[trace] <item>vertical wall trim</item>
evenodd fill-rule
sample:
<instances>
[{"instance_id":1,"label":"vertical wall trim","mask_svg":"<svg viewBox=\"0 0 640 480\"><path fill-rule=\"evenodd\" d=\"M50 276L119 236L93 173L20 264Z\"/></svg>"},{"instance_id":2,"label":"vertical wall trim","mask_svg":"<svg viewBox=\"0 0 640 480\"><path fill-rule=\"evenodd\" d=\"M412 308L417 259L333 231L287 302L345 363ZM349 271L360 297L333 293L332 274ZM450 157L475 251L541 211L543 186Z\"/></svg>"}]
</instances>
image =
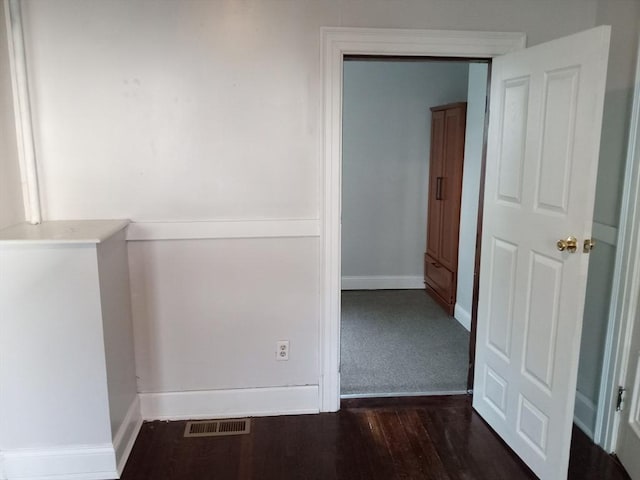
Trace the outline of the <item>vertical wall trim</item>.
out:
<instances>
[{"instance_id":1,"label":"vertical wall trim","mask_svg":"<svg viewBox=\"0 0 640 480\"><path fill-rule=\"evenodd\" d=\"M33 224L38 224L42 221L35 150L27 72L26 59L20 0L6 0L4 5L7 19L7 34L8 38L14 99L14 108L20 163L26 218Z\"/></svg>"},{"instance_id":2,"label":"vertical wall trim","mask_svg":"<svg viewBox=\"0 0 640 480\"><path fill-rule=\"evenodd\" d=\"M594 441L608 451L615 451L621 415L614 410L618 385L625 381L629 361L631 333L637 318L638 304L638 292L640 288L640 83L640 47L636 65L635 83L624 182L612 291L607 330Z\"/></svg>"}]
</instances>

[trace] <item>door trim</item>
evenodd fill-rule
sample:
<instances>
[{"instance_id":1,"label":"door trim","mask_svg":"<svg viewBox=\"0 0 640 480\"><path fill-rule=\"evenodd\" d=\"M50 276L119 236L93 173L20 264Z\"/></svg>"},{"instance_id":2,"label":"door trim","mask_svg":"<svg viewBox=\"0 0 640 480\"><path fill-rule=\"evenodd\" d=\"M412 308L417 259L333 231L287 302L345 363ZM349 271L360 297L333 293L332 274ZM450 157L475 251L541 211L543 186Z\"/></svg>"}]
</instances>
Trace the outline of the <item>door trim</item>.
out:
<instances>
[{"instance_id":1,"label":"door trim","mask_svg":"<svg viewBox=\"0 0 640 480\"><path fill-rule=\"evenodd\" d=\"M489 116L488 108L491 98L491 85L492 71L490 62L487 74L486 97L486 102L483 131L482 161L481 162L479 196L476 226L476 245L474 267L474 273L472 297L472 304L469 349L469 364L467 380L467 392L473 392L475 372L475 347L477 339L478 302L479 298L480 278L480 271L482 240L482 230L483 226L482 222L484 211L486 163L487 159Z\"/></svg>"},{"instance_id":2,"label":"door trim","mask_svg":"<svg viewBox=\"0 0 640 480\"><path fill-rule=\"evenodd\" d=\"M526 37L525 33L430 30L412 30L365 28L322 27L321 32L321 73L323 98L322 121L323 130L321 147L322 175L319 189L322 193L321 208L320 296L321 304L321 315L319 325L319 403L320 411L338 411L340 404L340 293L341 263L341 184L342 162L342 79L343 59L345 55L364 55L414 57L480 58L487 59L526 47Z\"/></svg>"},{"instance_id":3,"label":"door trim","mask_svg":"<svg viewBox=\"0 0 640 480\"><path fill-rule=\"evenodd\" d=\"M640 84L640 40L639 43L635 79L635 84L630 126L621 210L617 241L616 255L605 348L594 440L606 450L610 452L615 451L620 423L620 413L615 411L618 385L622 385L625 381L630 354L629 338L638 312L638 293L640 289Z\"/></svg>"}]
</instances>

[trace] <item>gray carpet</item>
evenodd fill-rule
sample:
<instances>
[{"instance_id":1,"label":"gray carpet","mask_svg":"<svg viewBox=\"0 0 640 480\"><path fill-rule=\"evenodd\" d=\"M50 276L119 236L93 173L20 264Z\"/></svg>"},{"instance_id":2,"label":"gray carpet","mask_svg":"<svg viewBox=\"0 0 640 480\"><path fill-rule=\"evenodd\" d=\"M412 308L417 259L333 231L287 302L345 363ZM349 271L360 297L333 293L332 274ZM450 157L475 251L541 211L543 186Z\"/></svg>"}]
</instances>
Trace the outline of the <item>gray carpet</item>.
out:
<instances>
[{"instance_id":1,"label":"gray carpet","mask_svg":"<svg viewBox=\"0 0 640 480\"><path fill-rule=\"evenodd\" d=\"M342 291L341 344L341 395L371 395L455 392L465 391L467 378L469 334L456 320L449 316L422 290L372 290L368 291Z\"/></svg>"}]
</instances>

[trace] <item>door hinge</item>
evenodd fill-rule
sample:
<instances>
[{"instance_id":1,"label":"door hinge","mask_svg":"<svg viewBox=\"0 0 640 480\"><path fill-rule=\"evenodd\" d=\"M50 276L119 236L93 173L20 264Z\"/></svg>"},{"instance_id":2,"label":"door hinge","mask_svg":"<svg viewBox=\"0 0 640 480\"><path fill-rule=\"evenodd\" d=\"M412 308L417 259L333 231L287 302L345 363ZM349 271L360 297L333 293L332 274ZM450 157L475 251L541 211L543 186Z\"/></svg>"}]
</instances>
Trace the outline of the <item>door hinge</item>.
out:
<instances>
[{"instance_id":1,"label":"door hinge","mask_svg":"<svg viewBox=\"0 0 640 480\"><path fill-rule=\"evenodd\" d=\"M616 406L616 411L618 412L622 410L622 406L624 393L626 390L623 386L619 386L618 388Z\"/></svg>"}]
</instances>

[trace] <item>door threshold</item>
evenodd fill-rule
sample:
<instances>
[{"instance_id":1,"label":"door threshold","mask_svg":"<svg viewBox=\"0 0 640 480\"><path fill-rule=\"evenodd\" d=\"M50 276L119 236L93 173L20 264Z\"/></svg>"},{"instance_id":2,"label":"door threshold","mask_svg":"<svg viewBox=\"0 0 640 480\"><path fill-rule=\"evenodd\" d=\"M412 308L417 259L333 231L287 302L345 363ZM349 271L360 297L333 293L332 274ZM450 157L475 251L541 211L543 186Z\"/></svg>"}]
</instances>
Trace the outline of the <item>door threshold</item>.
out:
<instances>
[{"instance_id":1,"label":"door threshold","mask_svg":"<svg viewBox=\"0 0 640 480\"><path fill-rule=\"evenodd\" d=\"M401 397L412 397L435 396L464 395L468 395L468 390L435 391L419 392L396 392L374 393L365 393L343 394L340 395L340 399L378 398Z\"/></svg>"}]
</instances>

